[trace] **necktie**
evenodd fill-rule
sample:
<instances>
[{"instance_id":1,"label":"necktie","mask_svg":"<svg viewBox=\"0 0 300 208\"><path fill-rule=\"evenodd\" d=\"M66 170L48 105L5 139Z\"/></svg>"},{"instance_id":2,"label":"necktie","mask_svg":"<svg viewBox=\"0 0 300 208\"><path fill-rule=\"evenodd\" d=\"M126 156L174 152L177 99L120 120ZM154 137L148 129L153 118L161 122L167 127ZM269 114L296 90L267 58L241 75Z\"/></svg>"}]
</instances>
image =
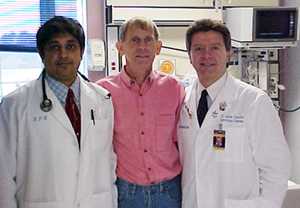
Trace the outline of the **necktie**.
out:
<instances>
[{"instance_id":1,"label":"necktie","mask_svg":"<svg viewBox=\"0 0 300 208\"><path fill-rule=\"evenodd\" d=\"M201 92L201 95L198 106L197 111L197 115L199 126L201 127L202 124L208 110L207 98L206 98L208 94L206 89Z\"/></svg>"},{"instance_id":2,"label":"necktie","mask_svg":"<svg viewBox=\"0 0 300 208\"><path fill-rule=\"evenodd\" d=\"M72 90L70 89L69 88L68 93L66 99L65 109L66 113L68 116L70 120L74 130L77 137L78 143L80 148L80 140L81 122L80 113L74 99L74 95Z\"/></svg>"}]
</instances>

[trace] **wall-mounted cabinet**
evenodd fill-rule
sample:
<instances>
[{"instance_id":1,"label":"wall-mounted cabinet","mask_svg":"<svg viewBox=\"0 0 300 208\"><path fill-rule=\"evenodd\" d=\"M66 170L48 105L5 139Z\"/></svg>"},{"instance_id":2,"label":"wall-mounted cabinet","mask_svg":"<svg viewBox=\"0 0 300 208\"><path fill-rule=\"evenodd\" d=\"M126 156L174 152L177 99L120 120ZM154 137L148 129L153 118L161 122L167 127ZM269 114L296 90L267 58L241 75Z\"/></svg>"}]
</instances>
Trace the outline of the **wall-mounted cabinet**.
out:
<instances>
[{"instance_id":1,"label":"wall-mounted cabinet","mask_svg":"<svg viewBox=\"0 0 300 208\"><path fill-rule=\"evenodd\" d=\"M223 7L224 6L279 6L279 0L222 0Z\"/></svg>"},{"instance_id":2,"label":"wall-mounted cabinet","mask_svg":"<svg viewBox=\"0 0 300 208\"><path fill-rule=\"evenodd\" d=\"M208 7L212 6L212 0L189 0L185 1L181 0L171 0L173 1L167 0L150 0L152 1L146 0L107 0L107 5L124 6L153 6L172 7Z\"/></svg>"},{"instance_id":3,"label":"wall-mounted cabinet","mask_svg":"<svg viewBox=\"0 0 300 208\"><path fill-rule=\"evenodd\" d=\"M215 4L213 4L214 0L188 0L184 1L180 0L150 0L152 1L146 0L107 0L107 5L124 6L152 6L173 7L211 7ZM278 6L279 4L279 0L221 0L223 6Z\"/></svg>"}]
</instances>

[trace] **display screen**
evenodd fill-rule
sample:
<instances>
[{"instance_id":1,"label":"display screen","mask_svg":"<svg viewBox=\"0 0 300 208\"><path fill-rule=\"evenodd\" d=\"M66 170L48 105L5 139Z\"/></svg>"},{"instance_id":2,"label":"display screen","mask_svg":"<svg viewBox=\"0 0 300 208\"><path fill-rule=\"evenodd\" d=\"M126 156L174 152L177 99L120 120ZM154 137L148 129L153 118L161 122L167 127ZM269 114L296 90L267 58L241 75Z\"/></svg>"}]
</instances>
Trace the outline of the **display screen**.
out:
<instances>
[{"instance_id":1,"label":"display screen","mask_svg":"<svg viewBox=\"0 0 300 208\"><path fill-rule=\"evenodd\" d=\"M254 15L255 21L255 27L254 27L256 30L254 34L254 38L255 40L278 39L282 40L284 39L289 40L296 39L296 23L297 25L296 19L297 21L296 14L296 10L256 10L255 17Z\"/></svg>"}]
</instances>

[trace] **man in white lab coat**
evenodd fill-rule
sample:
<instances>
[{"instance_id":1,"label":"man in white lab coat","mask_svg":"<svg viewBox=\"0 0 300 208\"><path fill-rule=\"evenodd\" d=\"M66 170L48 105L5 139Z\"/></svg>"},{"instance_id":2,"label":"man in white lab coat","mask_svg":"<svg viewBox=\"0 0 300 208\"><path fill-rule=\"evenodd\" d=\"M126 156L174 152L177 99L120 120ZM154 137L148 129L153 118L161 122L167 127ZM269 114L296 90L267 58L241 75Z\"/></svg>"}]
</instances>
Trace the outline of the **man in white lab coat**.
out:
<instances>
[{"instance_id":1,"label":"man in white lab coat","mask_svg":"<svg viewBox=\"0 0 300 208\"><path fill-rule=\"evenodd\" d=\"M287 188L290 165L288 145L285 140L280 120L271 100L266 93L259 89L235 79L226 72L226 66L230 56L231 46L230 32L222 23L207 19L195 21L187 31L186 36L186 44L190 60L197 73L198 77L191 86L186 89L186 98L182 108L178 129L178 139L183 170L182 180L183 198L183 208L280 208ZM205 115L205 108L209 109Z\"/></svg>"},{"instance_id":2,"label":"man in white lab coat","mask_svg":"<svg viewBox=\"0 0 300 208\"><path fill-rule=\"evenodd\" d=\"M112 145L113 111L112 104L109 94L106 90L79 77L77 71L81 61L84 50L85 36L81 25L74 19L58 16L48 20L37 32L37 47L45 68L40 78L25 85L3 98L0 108L0 208L7 208L98 208L102 207L109 208L117 207L117 198L115 184L115 168L116 160Z\"/></svg>"}]
</instances>

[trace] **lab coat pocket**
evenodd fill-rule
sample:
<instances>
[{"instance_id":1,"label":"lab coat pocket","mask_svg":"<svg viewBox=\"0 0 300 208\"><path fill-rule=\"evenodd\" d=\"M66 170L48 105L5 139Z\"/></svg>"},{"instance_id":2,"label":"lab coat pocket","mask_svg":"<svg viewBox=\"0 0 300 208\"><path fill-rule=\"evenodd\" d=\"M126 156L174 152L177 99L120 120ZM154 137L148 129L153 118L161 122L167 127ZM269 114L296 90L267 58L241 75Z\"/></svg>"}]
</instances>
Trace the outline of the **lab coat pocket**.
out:
<instances>
[{"instance_id":1,"label":"lab coat pocket","mask_svg":"<svg viewBox=\"0 0 300 208\"><path fill-rule=\"evenodd\" d=\"M101 194L109 191L113 185L115 177L114 178L115 158L113 153L112 136L112 128L111 119L101 119L96 121L97 125L95 127L93 134L86 139L91 142L88 142L90 148L86 149L90 157L88 158L89 162L89 174L86 178L87 182L91 188L93 194Z\"/></svg>"},{"instance_id":2,"label":"lab coat pocket","mask_svg":"<svg viewBox=\"0 0 300 208\"><path fill-rule=\"evenodd\" d=\"M95 119L90 125L90 135L91 136L87 137L91 139L93 143L92 145L93 149L96 149L101 150L106 149L107 145L110 145L112 142L112 138L109 137L112 135L112 131L111 120L107 118L104 119Z\"/></svg>"},{"instance_id":3,"label":"lab coat pocket","mask_svg":"<svg viewBox=\"0 0 300 208\"><path fill-rule=\"evenodd\" d=\"M171 145L173 141L173 134L175 130L175 114L165 113L166 114L160 113L156 121L156 151L169 151Z\"/></svg>"},{"instance_id":4,"label":"lab coat pocket","mask_svg":"<svg viewBox=\"0 0 300 208\"><path fill-rule=\"evenodd\" d=\"M229 199L225 199L225 208L242 208L240 207L245 208L257 208L262 206L257 205L255 202L255 200L241 200Z\"/></svg>"},{"instance_id":5,"label":"lab coat pocket","mask_svg":"<svg viewBox=\"0 0 300 208\"><path fill-rule=\"evenodd\" d=\"M55 202L57 201L53 202L24 202L24 206L21 205L22 203L21 204L20 202L20 207L31 208L50 208L63 207L63 203L59 202Z\"/></svg>"},{"instance_id":6,"label":"lab coat pocket","mask_svg":"<svg viewBox=\"0 0 300 208\"><path fill-rule=\"evenodd\" d=\"M90 202L88 207L91 208L95 208L106 207L110 208L114 207L113 202L115 199L112 198L112 193L110 192L103 192L99 194L93 194L89 201Z\"/></svg>"},{"instance_id":7,"label":"lab coat pocket","mask_svg":"<svg viewBox=\"0 0 300 208\"><path fill-rule=\"evenodd\" d=\"M219 150L221 149L214 150L215 154L216 161L221 162L231 162L238 163L243 161L244 159L244 141L246 137L246 130L243 124L242 126L241 126L232 126L225 128L224 127L225 133L225 145L224 149Z\"/></svg>"},{"instance_id":8,"label":"lab coat pocket","mask_svg":"<svg viewBox=\"0 0 300 208\"><path fill-rule=\"evenodd\" d=\"M28 175L24 184L23 183L24 191L24 202L29 205L38 207L44 204L51 204L61 200L64 196L64 192L63 185L58 182L62 179L61 174L57 171L57 167L60 167L61 163L59 161L56 165L54 162L55 158L54 156L46 152L45 151L43 155L42 151L38 158L36 154L32 154L37 157L33 162L29 162L26 171ZM62 160L66 159L65 156ZM69 154L69 152L66 153Z\"/></svg>"}]
</instances>

